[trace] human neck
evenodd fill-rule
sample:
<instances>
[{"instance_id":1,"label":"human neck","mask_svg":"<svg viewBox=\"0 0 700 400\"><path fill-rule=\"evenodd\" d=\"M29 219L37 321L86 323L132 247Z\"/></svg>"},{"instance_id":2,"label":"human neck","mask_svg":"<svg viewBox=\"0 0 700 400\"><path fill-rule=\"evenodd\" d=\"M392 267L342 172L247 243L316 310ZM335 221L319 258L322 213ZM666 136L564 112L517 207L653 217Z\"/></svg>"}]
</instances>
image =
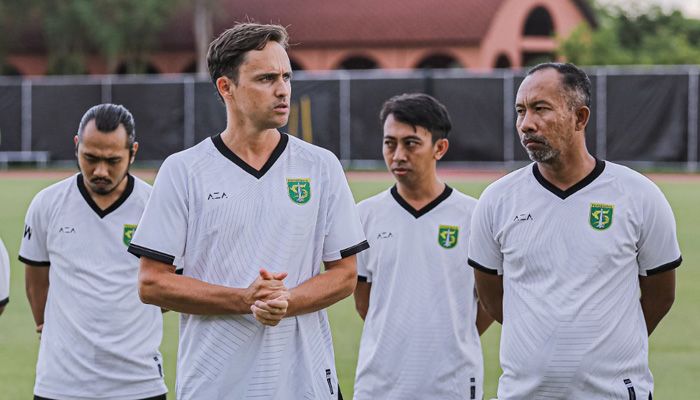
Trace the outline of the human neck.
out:
<instances>
[{"instance_id":1,"label":"human neck","mask_svg":"<svg viewBox=\"0 0 700 400\"><path fill-rule=\"evenodd\" d=\"M538 168L543 177L554 186L561 190L566 190L582 180L594 170L596 162L595 158L585 150L567 155L561 155L556 161L549 163L538 162Z\"/></svg>"},{"instance_id":2,"label":"human neck","mask_svg":"<svg viewBox=\"0 0 700 400\"><path fill-rule=\"evenodd\" d=\"M123 194L126 189L128 182L128 174L126 174L120 183L116 186L114 190L106 194L99 194L92 191L88 184L84 180L82 185L86 188L87 192L95 203L100 209L104 210L108 208L114 204Z\"/></svg>"},{"instance_id":3,"label":"human neck","mask_svg":"<svg viewBox=\"0 0 700 400\"><path fill-rule=\"evenodd\" d=\"M445 189L445 184L438 179L436 175L430 177L417 182L410 183L397 181L396 185L399 195L412 207L417 210L419 210L437 198Z\"/></svg>"},{"instance_id":4,"label":"human neck","mask_svg":"<svg viewBox=\"0 0 700 400\"><path fill-rule=\"evenodd\" d=\"M229 149L246 163L255 169L260 170L267 161L279 142L280 134L277 129L271 129L263 130L251 129L233 124L228 124L226 129L221 133L221 137L224 143Z\"/></svg>"}]
</instances>

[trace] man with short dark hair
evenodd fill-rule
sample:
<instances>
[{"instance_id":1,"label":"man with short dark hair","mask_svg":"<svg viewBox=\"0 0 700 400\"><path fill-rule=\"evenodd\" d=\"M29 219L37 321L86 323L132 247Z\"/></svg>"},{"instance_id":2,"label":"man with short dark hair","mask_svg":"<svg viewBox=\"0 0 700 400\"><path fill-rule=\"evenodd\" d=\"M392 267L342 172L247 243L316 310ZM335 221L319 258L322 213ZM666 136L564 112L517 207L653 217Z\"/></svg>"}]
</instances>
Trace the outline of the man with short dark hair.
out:
<instances>
[{"instance_id":1,"label":"man with short dark hair","mask_svg":"<svg viewBox=\"0 0 700 400\"><path fill-rule=\"evenodd\" d=\"M585 130L590 114L591 84L585 73L573 64L546 63L534 67L522 82L516 97L517 129L521 142L534 163L500 179L484 191L474 212L469 250L469 264L475 269L478 294L486 309L496 320L503 323L500 356L503 373L499 382L498 396L499 400L552 399L580 400L599 399L652 399L653 381L648 364L648 337L672 306L675 292L675 269L682 261L676 236L674 215L663 194L651 181L631 169L593 157L585 148Z\"/></svg>"},{"instance_id":2,"label":"man with short dark hair","mask_svg":"<svg viewBox=\"0 0 700 400\"><path fill-rule=\"evenodd\" d=\"M339 161L332 153L280 132L289 117L292 72L286 51L288 35L282 26L244 23L227 30L211 43L207 57L212 80L226 107L227 123L224 131L166 159L158 174L153 192L129 251L141 257L140 292L143 301L181 312L180 344L178 358L177 399L337 399L339 392L330 331L325 308L351 294L356 284L355 254L367 248L354 201ZM179 271L172 265L175 258L183 260Z\"/></svg>"},{"instance_id":3,"label":"man with short dark hair","mask_svg":"<svg viewBox=\"0 0 700 400\"><path fill-rule=\"evenodd\" d=\"M358 282L355 292L356 309L365 322L360 347L355 386L355 399L438 400L482 399L483 393L483 363L479 336L493 321L479 307L474 287L474 273L467 265L467 249L471 214L477 201L453 189L439 180L436 169L437 161L443 157L449 146L447 136L451 129L451 122L446 108L433 97L423 94L405 94L388 99L379 115L383 126L383 153L386 164L396 180L396 186L359 203L360 216L371 248L358 255Z\"/></svg>"},{"instance_id":4,"label":"man with short dark hair","mask_svg":"<svg viewBox=\"0 0 700 400\"><path fill-rule=\"evenodd\" d=\"M151 190L151 186L128 173L137 151L133 117L123 105L101 104L89 109L82 118L74 142L80 172L41 191L34 198L27 212L19 259L26 264L25 272L27 296L41 338L34 391L35 399L165 399L166 388L163 381L162 359L159 350L162 334L162 318L160 308L140 303L137 291L138 263L126 250L142 213Z\"/></svg>"}]
</instances>

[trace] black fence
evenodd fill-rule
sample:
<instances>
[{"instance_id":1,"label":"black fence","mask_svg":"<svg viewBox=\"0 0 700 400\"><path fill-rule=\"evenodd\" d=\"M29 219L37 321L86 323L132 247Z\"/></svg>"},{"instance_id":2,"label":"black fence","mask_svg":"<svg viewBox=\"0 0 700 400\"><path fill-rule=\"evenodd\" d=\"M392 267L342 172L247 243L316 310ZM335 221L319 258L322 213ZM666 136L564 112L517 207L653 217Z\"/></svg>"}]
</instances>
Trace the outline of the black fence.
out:
<instances>
[{"instance_id":1,"label":"black fence","mask_svg":"<svg viewBox=\"0 0 700 400\"><path fill-rule=\"evenodd\" d=\"M376 165L380 162L382 129L378 119L378 112L383 102L393 95L409 92L424 92L433 95L446 105L452 116L454 129L450 136L450 148L445 162L500 165L528 160L514 130L514 97L524 73L504 71L480 74L459 70L401 72L379 71L332 71L325 73L296 73L293 85L293 99L287 132L331 150L344 162L353 166ZM48 158L49 162L74 160L73 138L81 115L92 105L103 102L119 103L131 110L135 117L140 161L160 161L170 154L179 151L223 130L225 123L225 110L210 82L186 75L168 76L0 78L0 159L31 159L35 153ZM589 70L594 89L591 119L587 131L587 143L590 151L600 158L626 163L661 164L697 171L700 148L698 141L700 107L698 101L700 90L697 66L665 68L598 68Z\"/></svg>"}]
</instances>

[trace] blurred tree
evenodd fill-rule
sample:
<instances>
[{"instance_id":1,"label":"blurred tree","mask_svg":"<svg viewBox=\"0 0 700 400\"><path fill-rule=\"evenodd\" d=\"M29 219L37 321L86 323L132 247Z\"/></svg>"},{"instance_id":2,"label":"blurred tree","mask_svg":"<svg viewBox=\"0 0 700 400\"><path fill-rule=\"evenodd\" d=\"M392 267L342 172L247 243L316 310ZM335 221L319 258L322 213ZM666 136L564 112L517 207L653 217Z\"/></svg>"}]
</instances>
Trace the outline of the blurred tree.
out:
<instances>
[{"instance_id":1,"label":"blurred tree","mask_svg":"<svg viewBox=\"0 0 700 400\"><path fill-rule=\"evenodd\" d=\"M157 42L157 36L167 20L184 0L0 0L0 27L3 33L8 32L3 21L26 17L39 22L42 26L48 57L48 74L81 74L86 72L85 58L88 53L95 52L101 55L106 60L108 72L114 73L121 62L126 66L126 73L144 73L147 67L147 56Z\"/></svg>"},{"instance_id":2,"label":"blurred tree","mask_svg":"<svg viewBox=\"0 0 700 400\"><path fill-rule=\"evenodd\" d=\"M608 8L597 8L599 28L593 32L587 25L582 25L575 29L569 37L560 41L558 53L569 61L582 65L674 64L700 64L700 20L687 18L679 11L664 12L659 6L652 6L645 9L623 9L618 7Z\"/></svg>"},{"instance_id":3,"label":"blurred tree","mask_svg":"<svg viewBox=\"0 0 700 400\"><path fill-rule=\"evenodd\" d=\"M126 67L126 73L145 73L147 68L147 55L154 47L157 42L157 36L170 16L179 6L180 0L100 0L96 1L82 0L73 0L91 4L92 12L88 15L82 16L90 38L92 47L106 59L109 72L114 73L118 65L123 62Z\"/></svg>"}]
</instances>

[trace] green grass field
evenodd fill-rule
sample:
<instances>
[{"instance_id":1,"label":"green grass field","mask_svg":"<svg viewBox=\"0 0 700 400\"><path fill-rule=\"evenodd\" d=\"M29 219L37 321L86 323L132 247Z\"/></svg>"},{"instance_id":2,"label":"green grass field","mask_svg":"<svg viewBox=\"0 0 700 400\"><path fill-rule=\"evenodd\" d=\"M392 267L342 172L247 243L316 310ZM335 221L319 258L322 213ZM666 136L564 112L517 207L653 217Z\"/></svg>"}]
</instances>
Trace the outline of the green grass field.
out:
<instances>
[{"instance_id":1,"label":"green grass field","mask_svg":"<svg viewBox=\"0 0 700 400\"><path fill-rule=\"evenodd\" d=\"M700 209L700 182L659 183L673 207L678 224L678 234L685 261L678 271L676 303L670 313L657 329L651 339L650 350L651 367L656 381L655 399L695 399L700 391L700 311ZM24 214L32 197L41 189L55 181L51 179L7 178L0 177L0 234L8 249L12 262L11 302L0 320L0 399L7 400L31 398L38 344L33 321L24 295L23 268L16 259L22 232ZM362 322L355 312L352 300L347 299L331 307L329 311L334 338L337 365L341 387L347 400L352 398L352 389ZM498 349L500 326L493 325L482 339L485 364L485 398L495 397L498 376L500 372L498 364ZM165 316L164 338L161 350L165 358L166 382L171 392L170 398L174 398L175 365L177 349L177 314L168 312ZM353 181L351 185L356 199L361 200L388 187L390 182L369 182ZM489 182L472 183L449 181L451 185L476 198Z\"/></svg>"}]
</instances>

